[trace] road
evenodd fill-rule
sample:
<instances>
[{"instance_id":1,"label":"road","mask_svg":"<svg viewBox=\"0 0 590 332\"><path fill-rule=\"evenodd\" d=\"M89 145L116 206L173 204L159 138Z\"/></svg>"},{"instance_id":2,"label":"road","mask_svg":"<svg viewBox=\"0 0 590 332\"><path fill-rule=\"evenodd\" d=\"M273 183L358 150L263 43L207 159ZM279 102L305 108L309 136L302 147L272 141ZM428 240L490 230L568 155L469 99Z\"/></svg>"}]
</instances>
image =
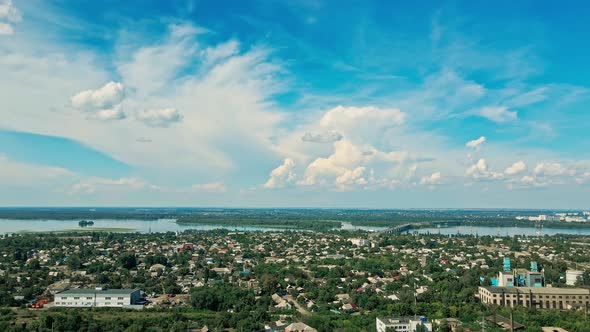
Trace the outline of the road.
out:
<instances>
[{"instance_id":1,"label":"road","mask_svg":"<svg viewBox=\"0 0 590 332\"><path fill-rule=\"evenodd\" d=\"M302 315L307 316L311 315L312 313L298 303L291 295L287 295L286 297L285 295L286 300L293 304Z\"/></svg>"}]
</instances>

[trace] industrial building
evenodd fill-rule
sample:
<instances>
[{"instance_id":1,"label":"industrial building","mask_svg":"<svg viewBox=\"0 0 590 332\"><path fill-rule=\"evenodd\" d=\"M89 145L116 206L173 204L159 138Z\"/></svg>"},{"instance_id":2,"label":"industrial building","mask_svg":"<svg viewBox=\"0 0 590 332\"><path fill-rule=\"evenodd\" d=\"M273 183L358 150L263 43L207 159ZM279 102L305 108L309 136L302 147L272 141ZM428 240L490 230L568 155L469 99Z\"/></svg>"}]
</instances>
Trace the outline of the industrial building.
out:
<instances>
[{"instance_id":1,"label":"industrial building","mask_svg":"<svg viewBox=\"0 0 590 332\"><path fill-rule=\"evenodd\" d=\"M123 307L135 305L140 301L140 289L104 289L100 288L92 289L85 289L80 288L76 289L71 289L61 292L55 294L54 299L54 307Z\"/></svg>"},{"instance_id":2,"label":"industrial building","mask_svg":"<svg viewBox=\"0 0 590 332\"><path fill-rule=\"evenodd\" d=\"M377 332L395 331L398 332L426 332L433 331L432 323L428 322L425 317L381 317L383 318L376 317L376 328Z\"/></svg>"},{"instance_id":3,"label":"industrial building","mask_svg":"<svg viewBox=\"0 0 590 332\"><path fill-rule=\"evenodd\" d=\"M590 304L590 290L579 288L564 288L542 287L493 287L479 286L479 297L482 302L486 304L506 306L513 307L517 306L532 307L543 309L551 309L574 310L587 308Z\"/></svg>"},{"instance_id":4,"label":"industrial building","mask_svg":"<svg viewBox=\"0 0 590 332\"><path fill-rule=\"evenodd\" d=\"M543 287L543 274L538 271L538 266L536 262L531 262L530 270L522 269L511 269L510 259L505 258L503 271L499 272L497 280L492 281L492 285L503 287Z\"/></svg>"}]
</instances>

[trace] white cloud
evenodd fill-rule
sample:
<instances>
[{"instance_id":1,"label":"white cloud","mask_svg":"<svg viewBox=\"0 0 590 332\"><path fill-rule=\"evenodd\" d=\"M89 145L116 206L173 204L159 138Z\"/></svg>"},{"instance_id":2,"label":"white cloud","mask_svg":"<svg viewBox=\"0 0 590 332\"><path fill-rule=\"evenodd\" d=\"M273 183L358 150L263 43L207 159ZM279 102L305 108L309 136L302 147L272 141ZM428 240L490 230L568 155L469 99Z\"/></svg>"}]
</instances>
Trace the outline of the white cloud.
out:
<instances>
[{"instance_id":1,"label":"white cloud","mask_svg":"<svg viewBox=\"0 0 590 332\"><path fill-rule=\"evenodd\" d=\"M527 189L546 186L549 183L540 181L535 176L525 175L521 177L522 178L509 180L508 183L507 187L511 190L516 189Z\"/></svg>"},{"instance_id":2,"label":"white cloud","mask_svg":"<svg viewBox=\"0 0 590 332\"><path fill-rule=\"evenodd\" d=\"M0 35L12 35L14 32L12 25L9 23L17 23L22 20L22 16L20 12L13 4L12 0L0 0Z\"/></svg>"},{"instance_id":3,"label":"white cloud","mask_svg":"<svg viewBox=\"0 0 590 332\"><path fill-rule=\"evenodd\" d=\"M514 121L518 119L518 115L516 111L510 111L507 107L503 106L499 106L495 107L486 107L482 108L478 111L478 115L479 115L492 121L498 123L504 123Z\"/></svg>"},{"instance_id":4,"label":"white cloud","mask_svg":"<svg viewBox=\"0 0 590 332\"><path fill-rule=\"evenodd\" d=\"M125 97L124 85L121 83L111 81L100 88L92 91L92 89L83 91L71 97L70 101L73 107L85 111L93 111L113 108L115 106L122 102Z\"/></svg>"},{"instance_id":5,"label":"white cloud","mask_svg":"<svg viewBox=\"0 0 590 332\"><path fill-rule=\"evenodd\" d=\"M1 0L0 3L0 18L1 20L5 20L11 22L19 22L23 19L22 18L20 11L15 7L14 8L13 1L11 0Z\"/></svg>"},{"instance_id":6,"label":"white cloud","mask_svg":"<svg viewBox=\"0 0 590 332\"><path fill-rule=\"evenodd\" d=\"M121 120L126 118L126 115L122 110L120 106L115 106L114 108L108 109L102 109L95 112L90 115L90 117L98 120L103 121Z\"/></svg>"},{"instance_id":7,"label":"white cloud","mask_svg":"<svg viewBox=\"0 0 590 332\"><path fill-rule=\"evenodd\" d=\"M466 176L470 177L474 179L490 179L494 180L502 178L502 173L496 172L489 169L485 159L479 159L476 163L469 167L466 172Z\"/></svg>"},{"instance_id":8,"label":"white cloud","mask_svg":"<svg viewBox=\"0 0 590 332\"><path fill-rule=\"evenodd\" d=\"M37 188L49 185L55 185L65 180L66 181L74 177L76 175L68 170L63 168L40 165L34 165L20 162L9 159L6 156L0 155L0 185L4 187L22 187Z\"/></svg>"},{"instance_id":9,"label":"white cloud","mask_svg":"<svg viewBox=\"0 0 590 332\"><path fill-rule=\"evenodd\" d=\"M406 115L398 109L394 108L379 108L371 106L363 107L350 107L338 106L327 111L320 120L320 125L324 127L344 130L354 127L375 127L380 128L399 125L404 122Z\"/></svg>"},{"instance_id":10,"label":"white cloud","mask_svg":"<svg viewBox=\"0 0 590 332\"><path fill-rule=\"evenodd\" d=\"M334 150L332 154L326 158L322 157L317 158L307 165L304 172L303 177L297 184L304 186L322 186L331 187L335 186L339 190L352 189L349 185L362 185L363 187L385 182L391 183L393 179L388 178L389 173L395 166L400 167L407 161L412 160L406 151L396 151L386 152L378 150L369 145L356 145L348 140L344 139L334 143ZM366 170L370 170L370 175L368 179L364 176Z\"/></svg>"},{"instance_id":11,"label":"white cloud","mask_svg":"<svg viewBox=\"0 0 590 332\"><path fill-rule=\"evenodd\" d=\"M291 158L286 158L281 165L274 169L271 173L269 178L265 184L264 183L264 188L270 189L281 188L286 186L294 181L296 177L295 171L295 163Z\"/></svg>"},{"instance_id":12,"label":"white cloud","mask_svg":"<svg viewBox=\"0 0 590 332\"><path fill-rule=\"evenodd\" d=\"M147 125L155 127L167 127L174 123L182 122L183 117L181 113L177 110L173 108L166 108L162 109L156 109L141 111L136 114L136 118Z\"/></svg>"},{"instance_id":13,"label":"white cloud","mask_svg":"<svg viewBox=\"0 0 590 332\"><path fill-rule=\"evenodd\" d=\"M479 159L478 161L467 169L466 174L468 176L475 177L473 178L481 177L486 174L487 174L488 171L488 167L486 162L485 159Z\"/></svg>"},{"instance_id":14,"label":"white cloud","mask_svg":"<svg viewBox=\"0 0 590 332\"><path fill-rule=\"evenodd\" d=\"M470 148L479 149L482 144L486 141L486 137L482 136L477 139L473 140L472 140L466 143L465 146Z\"/></svg>"},{"instance_id":15,"label":"white cloud","mask_svg":"<svg viewBox=\"0 0 590 332\"><path fill-rule=\"evenodd\" d=\"M306 142L321 143L330 143L341 140L343 137L343 135L335 131L326 131L328 132L323 132L319 133L315 132L306 132L301 138L301 140Z\"/></svg>"},{"instance_id":16,"label":"white cloud","mask_svg":"<svg viewBox=\"0 0 590 332\"><path fill-rule=\"evenodd\" d=\"M153 45L137 45L131 53L118 60L117 69L126 85L135 91L139 98L144 98L159 94L169 85L174 82L180 70L187 62L198 58L199 50L199 44L195 38L204 31L190 24L169 25L169 33L165 39L156 41Z\"/></svg>"},{"instance_id":17,"label":"white cloud","mask_svg":"<svg viewBox=\"0 0 590 332\"><path fill-rule=\"evenodd\" d=\"M219 181L219 182L206 183L200 184L195 184L190 187L195 191L200 192L205 192L222 193L226 191L226 187L224 183L224 182Z\"/></svg>"},{"instance_id":18,"label":"white cloud","mask_svg":"<svg viewBox=\"0 0 590 332\"><path fill-rule=\"evenodd\" d=\"M269 48L257 47L220 59L211 67L202 67L201 51L205 49L196 41L199 30L195 28L170 27L170 33L153 44L151 38L134 38L130 41L123 39L115 45L116 51L111 56L116 66L115 73L96 65L103 62L88 53L74 53L75 48L63 47L56 43L47 44L27 42L19 39L17 44L9 43L0 45L0 92L2 125L15 130L54 135L73 139L140 169L152 169L152 173L163 172L176 181L197 176L208 178L220 178L223 174L247 172L238 165L249 162L254 158L266 167L277 157L274 153L273 141L281 132L279 125L287 117L270 102L275 93L284 91L287 81L282 79L283 69ZM151 144L128 144L146 136L145 124L137 120L136 114L153 125L163 125L179 118L175 112L156 114L138 111L175 107L182 115L182 125L170 130L156 130L148 132ZM122 119L127 114L128 121L111 121L108 126L98 120ZM79 113L62 107L67 103ZM81 87L93 87L87 91L80 91ZM156 78L160 81L155 84L150 83Z\"/></svg>"},{"instance_id":19,"label":"white cloud","mask_svg":"<svg viewBox=\"0 0 590 332\"><path fill-rule=\"evenodd\" d=\"M127 178L113 179L97 177L93 177L86 179L84 179L73 185L70 190L70 194L84 193L91 194L100 191L134 190L142 189L146 186L145 182L136 178Z\"/></svg>"},{"instance_id":20,"label":"white cloud","mask_svg":"<svg viewBox=\"0 0 590 332\"><path fill-rule=\"evenodd\" d=\"M504 172L505 174L510 175L514 175L519 174L525 171L526 171L527 167L525 163L523 161L519 161L508 167Z\"/></svg>"},{"instance_id":21,"label":"white cloud","mask_svg":"<svg viewBox=\"0 0 590 332\"><path fill-rule=\"evenodd\" d=\"M357 185L363 185L367 184L367 180L364 178L365 172L365 167L360 166L351 170L347 170L341 175L336 178L336 184L340 186L343 189L350 185L356 184Z\"/></svg>"},{"instance_id":22,"label":"white cloud","mask_svg":"<svg viewBox=\"0 0 590 332\"><path fill-rule=\"evenodd\" d=\"M537 176L550 176L573 175L575 174L575 170L569 169L559 163L538 163L534 169L533 173Z\"/></svg>"},{"instance_id":23,"label":"white cloud","mask_svg":"<svg viewBox=\"0 0 590 332\"><path fill-rule=\"evenodd\" d=\"M205 64L209 65L217 63L222 60L226 59L239 53L239 44L236 40L231 40L224 43L217 45L213 47L209 47L204 50L202 55L204 59Z\"/></svg>"},{"instance_id":24,"label":"white cloud","mask_svg":"<svg viewBox=\"0 0 590 332\"><path fill-rule=\"evenodd\" d=\"M0 35L11 35L15 32L14 31L11 25L7 23L0 22Z\"/></svg>"},{"instance_id":25,"label":"white cloud","mask_svg":"<svg viewBox=\"0 0 590 332\"><path fill-rule=\"evenodd\" d=\"M425 176L421 178L420 183L422 185L435 185L440 184L441 180L442 180L440 172L437 172L433 173L429 176Z\"/></svg>"}]
</instances>

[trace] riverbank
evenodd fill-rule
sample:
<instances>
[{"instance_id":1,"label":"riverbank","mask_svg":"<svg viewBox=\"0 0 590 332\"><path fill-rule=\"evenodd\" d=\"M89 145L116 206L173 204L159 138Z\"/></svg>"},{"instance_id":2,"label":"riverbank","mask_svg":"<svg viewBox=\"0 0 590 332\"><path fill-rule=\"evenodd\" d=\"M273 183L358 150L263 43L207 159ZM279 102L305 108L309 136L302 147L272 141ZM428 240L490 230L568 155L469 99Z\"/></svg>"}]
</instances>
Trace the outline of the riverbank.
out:
<instances>
[{"instance_id":1,"label":"riverbank","mask_svg":"<svg viewBox=\"0 0 590 332\"><path fill-rule=\"evenodd\" d=\"M83 227L85 228L69 229L50 231L45 231L23 230L15 232L21 234L33 234L44 233L42 234L49 233L59 234L78 233L94 233L98 232L109 233L109 232L116 233L130 233L137 232L137 229L127 228L114 228L116 227L111 228L105 227L106 228L94 227Z\"/></svg>"}]
</instances>

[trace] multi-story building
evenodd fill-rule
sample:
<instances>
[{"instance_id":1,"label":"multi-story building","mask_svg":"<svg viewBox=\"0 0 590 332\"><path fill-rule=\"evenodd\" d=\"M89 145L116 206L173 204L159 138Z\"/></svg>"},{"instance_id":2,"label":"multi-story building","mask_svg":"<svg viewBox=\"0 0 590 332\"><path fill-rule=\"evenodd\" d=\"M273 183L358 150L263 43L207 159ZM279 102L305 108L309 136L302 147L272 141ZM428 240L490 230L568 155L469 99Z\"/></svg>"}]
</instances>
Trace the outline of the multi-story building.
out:
<instances>
[{"instance_id":1,"label":"multi-story building","mask_svg":"<svg viewBox=\"0 0 590 332\"><path fill-rule=\"evenodd\" d=\"M140 289L104 289L100 288L94 289L79 289L71 289L61 292L55 294L54 299L54 307L123 307L136 304L140 301Z\"/></svg>"},{"instance_id":2,"label":"multi-story building","mask_svg":"<svg viewBox=\"0 0 590 332\"><path fill-rule=\"evenodd\" d=\"M587 308L590 304L590 290L579 288L564 288L542 287L493 287L479 286L479 297L482 302L486 304L514 307L519 306L552 309L571 310Z\"/></svg>"},{"instance_id":3,"label":"multi-story building","mask_svg":"<svg viewBox=\"0 0 590 332\"><path fill-rule=\"evenodd\" d=\"M376 317L376 328L377 332L395 331L398 332L426 332L433 331L432 323L428 322L425 317L414 318L412 317Z\"/></svg>"}]
</instances>

